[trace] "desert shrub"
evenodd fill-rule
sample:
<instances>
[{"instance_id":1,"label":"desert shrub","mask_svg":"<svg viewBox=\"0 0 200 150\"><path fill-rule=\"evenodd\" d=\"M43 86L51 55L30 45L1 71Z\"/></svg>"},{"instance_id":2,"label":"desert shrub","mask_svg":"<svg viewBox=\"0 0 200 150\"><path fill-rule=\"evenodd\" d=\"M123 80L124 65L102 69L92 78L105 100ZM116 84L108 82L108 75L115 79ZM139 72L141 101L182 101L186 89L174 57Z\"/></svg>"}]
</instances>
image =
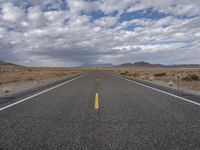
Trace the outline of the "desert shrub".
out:
<instances>
[{"instance_id":1,"label":"desert shrub","mask_svg":"<svg viewBox=\"0 0 200 150\"><path fill-rule=\"evenodd\" d=\"M154 79L153 75L152 77L151 75L149 78L150 81L153 81Z\"/></svg>"},{"instance_id":2,"label":"desert shrub","mask_svg":"<svg viewBox=\"0 0 200 150\"><path fill-rule=\"evenodd\" d=\"M8 93L10 93L10 91L11 90L7 89L3 92Z\"/></svg>"},{"instance_id":3,"label":"desert shrub","mask_svg":"<svg viewBox=\"0 0 200 150\"><path fill-rule=\"evenodd\" d=\"M33 81L35 79L31 78L28 78L25 80L29 81Z\"/></svg>"},{"instance_id":4,"label":"desert shrub","mask_svg":"<svg viewBox=\"0 0 200 150\"><path fill-rule=\"evenodd\" d=\"M192 80L196 81L200 80L200 77L198 75L194 74L192 74L191 77Z\"/></svg>"},{"instance_id":5,"label":"desert shrub","mask_svg":"<svg viewBox=\"0 0 200 150\"><path fill-rule=\"evenodd\" d=\"M32 71L32 69L28 69L28 71Z\"/></svg>"},{"instance_id":6,"label":"desert shrub","mask_svg":"<svg viewBox=\"0 0 200 150\"><path fill-rule=\"evenodd\" d=\"M168 84L170 86L174 86L174 82L173 81L169 81Z\"/></svg>"},{"instance_id":7,"label":"desert shrub","mask_svg":"<svg viewBox=\"0 0 200 150\"><path fill-rule=\"evenodd\" d=\"M139 74L138 73L134 73L133 76L134 77L139 77Z\"/></svg>"},{"instance_id":8,"label":"desert shrub","mask_svg":"<svg viewBox=\"0 0 200 150\"><path fill-rule=\"evenodd\" d=\"M121 73L121 75L130 76L132 76L132 73L128 71L125 71Z\"/></svg>"},{"instance_id":9,"label":"desert shrub","mask_svg":"<svg viewBox=\"0 0 200 150\"><path fill-rule=\"evenodd\" d=\"M127 75L128 76L132 76L133 75L130 71Z\"/></svg>"},{"instance_id":10,"label":"desert shrub","mask_svg":"<svg viewBox=\"0 0 200 150\"><path fill-rule=\"evenodd\" d=\"M138 73L134 73L127 71L123 71L125 72L121 72L120 74L126 76L140 77L139 76L139 74Z\"/></svg>"},{"instance_id":11,"label":"desert shrub","mask_svg":"<svg viewBox=\"0 0 200 150\"><path fill-rule=\"evenodd\" d=\"M11 89L6 87L4 88L3 89L4 93L10 93L11 91Z\"/></svg>"},{"instance_id":12,"label":"desert shrub","mask_svg":"<svg viewBox=\"0 0 200 150\"><path fill-rule=\"evenodd\" d=\"M72 71L71 74L76 74L76 72L74 71Z\"/></svg>"},{"instance_id":13,"label":"desert shrub","mask_svg":"<svg viewBox=\"0 0 200 150\"><path fill-rule=\"evenodd\" d=\"M184 81L200 81L200 77L198 75L194 74L189 74L183 78L181 79Z\"/></svg>"},{"instance_id":14,"label":"desert shrub","mask_svg":"<svg viewBox=\"0 0 200 150\"><path fill-rule=\"evenodd\" d=\"M123 71L125 72L121 72L121 75L127 75L128 73L128 71Z\"/></svg>"},{"instance_id":15,"label":"desert shrub","mask_svg":"<svg viewBox=\"0 0 200 150\"><path fill-rule=\"evenodd\" d=\"M167 76L166 72L162 72L164 73L157 73L153 75L156 77L160 77Z\"/></svg>"}]
</instances>

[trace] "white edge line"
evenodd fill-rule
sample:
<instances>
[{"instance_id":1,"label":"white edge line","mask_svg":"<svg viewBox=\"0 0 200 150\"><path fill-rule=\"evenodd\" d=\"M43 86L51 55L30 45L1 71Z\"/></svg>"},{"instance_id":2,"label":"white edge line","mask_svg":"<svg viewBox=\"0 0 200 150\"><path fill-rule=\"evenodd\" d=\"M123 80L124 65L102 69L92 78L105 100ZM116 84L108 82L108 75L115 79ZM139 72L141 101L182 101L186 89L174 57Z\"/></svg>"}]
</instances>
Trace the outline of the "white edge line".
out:
<instances>
[{"instance_id":1,"label":"white edge line","mask_svg":"<svg viewBox=\"0 0 200 150\"><path fill-rule=\"evenodd\" d=\"M150 89L163 93L171 96L182 100L196 105L200 106L200 103L196 102L193 101L186 98L181 97L170 93L156 88L143 84L129 79L116 75L112 74L114 76L118 78L120 78L128 81L136 84Z\"/></svg>"},{"instance_id":2,"label":"white edge line","mask_svg":"<svg viewBox=\"0 0 200 150\"><path fill-rule=\"evenodd\" d=\"M16 102L10 104L1 108L0 107L0 111L2 111L13 106L21 103L32 98L42 94L49 91L54 89L63 85L71 82L88 74L84 74L82 75L81 75L70 80L69 80L57 85L45 90L35 94L23 99L19 100Z\"/></svg>"}]
</instances>

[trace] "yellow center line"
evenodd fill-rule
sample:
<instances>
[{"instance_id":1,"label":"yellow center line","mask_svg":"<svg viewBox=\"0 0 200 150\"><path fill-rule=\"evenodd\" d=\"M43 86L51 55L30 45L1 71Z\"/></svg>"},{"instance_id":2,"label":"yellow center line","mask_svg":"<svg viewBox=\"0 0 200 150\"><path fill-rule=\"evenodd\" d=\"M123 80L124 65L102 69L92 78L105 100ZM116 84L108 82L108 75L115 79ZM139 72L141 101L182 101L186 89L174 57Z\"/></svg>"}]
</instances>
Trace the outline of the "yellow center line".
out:
<instances>
[{"instance_id":1,"label":"yellow center line","mask_svg":"<svg viewBox=\"0 0 200 150\"><path fill-rule=\"evenodd\" d=\"M95 96L95 109L98 110L99 108L99 96L98 91Z\"/></svg>"}]
</instances>

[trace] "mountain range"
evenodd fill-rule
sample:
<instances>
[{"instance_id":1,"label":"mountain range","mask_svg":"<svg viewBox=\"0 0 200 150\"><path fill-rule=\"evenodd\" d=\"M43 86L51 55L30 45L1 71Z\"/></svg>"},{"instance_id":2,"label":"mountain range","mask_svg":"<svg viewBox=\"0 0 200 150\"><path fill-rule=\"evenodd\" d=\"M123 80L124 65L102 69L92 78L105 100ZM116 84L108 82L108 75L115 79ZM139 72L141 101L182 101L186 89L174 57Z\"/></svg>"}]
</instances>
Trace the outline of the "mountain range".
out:
<instances>
[{"instance_id":1,"label":"mountain range","mask_svg":"<svg viewBox=\"0 0 200 150\"><path fill-rule=\"evenodd\" d=\"M131 63L127 63L119 65L119 67L147 67L154 68L152 67L157 68L155 67L159 68L158 67L175 68L200 68L200 65L198 64L183 64L175 65L177 64L173 65L167 65L157 64L153 64L146 62L140 61L142 62Z\"/></svg>"},{"instance_id":2,"label":"mountain range","mask_svg":"<svg viewBox=\"0 0 200 150\"><path fill-rule=\"evenodd\" d=\"M156 64L152 64L147 62L142 61L140 62L130 63L126 63L119 65L114 65L111 63L98 64L94 64L86 63L79 66L79 67L84 68L105 68L114 67L135 68L163 68L161 67L168 68L200 68L200 64L189 64L169 65ZM25 67L20 65L19 65L8 62L2 61L0 59L0 67Z\"/></svg>"},{"instance_id":3,"label":"mountain range","mask_svg":"<svg viewBox=\"0 0 200 150\"><path fill-rule=\"evenodd\" d=\"M161 67L168 68L200 68L200 65L198 64L189 64L169 65L157 64L153 64L146 62L142 61L140 62L130 63L126 63L119 65L113 65L112 63L100 64L91 64L87 63L79 66L79 67L88 68L93 68L98 67L96 68L106 67L104 68L109 67L118 67L133 68L163 68Z\"/></svg>"}]
</instances>

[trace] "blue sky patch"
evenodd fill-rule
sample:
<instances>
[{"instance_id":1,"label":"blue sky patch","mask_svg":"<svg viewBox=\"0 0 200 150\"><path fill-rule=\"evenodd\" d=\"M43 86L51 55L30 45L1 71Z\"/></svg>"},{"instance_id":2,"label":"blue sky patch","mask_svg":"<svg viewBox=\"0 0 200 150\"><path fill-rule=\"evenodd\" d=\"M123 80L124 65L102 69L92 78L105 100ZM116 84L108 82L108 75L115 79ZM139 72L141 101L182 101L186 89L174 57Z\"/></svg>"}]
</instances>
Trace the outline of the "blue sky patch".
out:
<instances>
[{"instance_id":1,"label":"blue sky patch","mask_svg":"<svg viewBox=\"0 0 200 150\"><path fill-rule=\"evenodd\" d=\"M86 12L82 11L81 14L82 15L90 16L90 22L92 23L96 20L106 16L103 11L99 10L98 11Z\"/></svg>"},{"instance_id":2,"label":"blue sky patch","mask_svg":"<svg viewBox=\"0 0 200 150\"><path fill-rule=\"evenodd\" d=\"M120 17L119 22L127 21L135 19L141 19L141 18L154 20L158 20L165 17L169 16L169 14L162 13L158 11L153 9L154 8L147 8L149 9L134 11L136 12L126 13L128 12L123 13Z\"/></svg>"},{"instance_id":3,"label":"blue sky patch","mask_svg":"<svg viewBox=\"0 0 200 150\"><path fill-rule=\"evenodd\" d=\"M57 11L61 10L62 11L66 11L68 9L68 5L67 4L64 0L60 0L58 3L58 6L60 7L55 7L53 4L49 3L43 6L42 7L42 11Z\"/></svg>"},{"instance_id":4,"label":"blue sky patch","mask_svg":"<svg viewBox=\"0 0 200 150\"><path fill-rule=\"evenodd\" d=\"M137 28L139 27L143 27L144 26L133 24L126 27L122 29L128 31L133 31Z\"/></svg>"},{"instance_id":5,"label":"blue sky patch","mask_svg":"<svg viewBox=\"0 0 200 150\"><path fill-rule=\"evenodd\" d=\"M83 12L82 10L81 15L86 15L91 17L91 20L89 21L93 22L95 20L99 19L103 17L110 16L115 17L118 13L118 11L115 11L110 14L106 14L102 11L101 10L97 10L97 11L88 12L87 14L87 12Z\"/></svg>"}]
</instances>

